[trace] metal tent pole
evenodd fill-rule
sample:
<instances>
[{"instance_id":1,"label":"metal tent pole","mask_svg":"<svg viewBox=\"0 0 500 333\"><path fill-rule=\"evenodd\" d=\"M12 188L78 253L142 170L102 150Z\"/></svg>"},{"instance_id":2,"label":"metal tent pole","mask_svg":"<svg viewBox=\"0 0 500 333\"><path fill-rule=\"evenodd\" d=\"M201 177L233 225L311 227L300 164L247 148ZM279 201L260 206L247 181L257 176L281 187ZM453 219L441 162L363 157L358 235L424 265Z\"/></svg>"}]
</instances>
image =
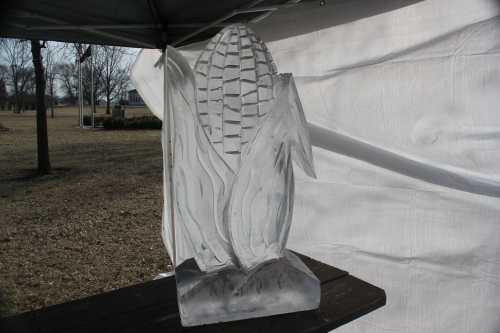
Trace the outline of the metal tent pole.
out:
<instances>
[{"instance_id":1,"label":"metal tent pole","mask_svg":"<svg viewBox=\"0 0 500 333\"><path fill-rule=\"evenodd\" d=\"M173 181L173 142L172 138L173 126L173 116L169 109L168 78L168 52L166 47L163 52L163 67L164 71L163 92L163 123L164 133L163 143L166 147L167 163L163 168L168 168L167 176L165 180L165 199L170 211L171 236L172 252L172 258L171 259L174 269L176 264L175 223L175 219L174 202L175 204Z\"/></svg>"}]
</instances>

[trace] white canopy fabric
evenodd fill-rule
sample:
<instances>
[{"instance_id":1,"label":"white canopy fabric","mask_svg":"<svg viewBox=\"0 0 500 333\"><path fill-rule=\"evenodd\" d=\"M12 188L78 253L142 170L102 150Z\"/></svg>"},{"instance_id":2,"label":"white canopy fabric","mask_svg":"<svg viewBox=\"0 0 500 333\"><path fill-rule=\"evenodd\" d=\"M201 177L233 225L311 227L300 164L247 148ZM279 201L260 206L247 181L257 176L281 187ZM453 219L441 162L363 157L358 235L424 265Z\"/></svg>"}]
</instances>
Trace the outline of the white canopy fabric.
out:
<instances>
[{"instance_id":1,"label":"white canopy fabric","mask_svg":"<svg viewBox=\"0 0 500 333\"><path fill-rule=\"evenodd\" d=\"M319 6L313 3L280 11L253 28L267 44L281 73L290 72L294 74L306 116L311 125L317 179L310 179L296 168L296 192L294 216L288 247L340 268L385 289L387 296L387 306L340 328L335 332L500 332L500 2L493 0L429 0L416 2L388 11L367 8L365 1L352 1ZM134 79L147 103L154 109L162 109L162 77L153 66L161 53L150 50L142 53L134 69ZM204 43L184 48L184 54L193 62ZM362 19L349 19L349 12L369 11Z\"/></svg>"}]
</instances>

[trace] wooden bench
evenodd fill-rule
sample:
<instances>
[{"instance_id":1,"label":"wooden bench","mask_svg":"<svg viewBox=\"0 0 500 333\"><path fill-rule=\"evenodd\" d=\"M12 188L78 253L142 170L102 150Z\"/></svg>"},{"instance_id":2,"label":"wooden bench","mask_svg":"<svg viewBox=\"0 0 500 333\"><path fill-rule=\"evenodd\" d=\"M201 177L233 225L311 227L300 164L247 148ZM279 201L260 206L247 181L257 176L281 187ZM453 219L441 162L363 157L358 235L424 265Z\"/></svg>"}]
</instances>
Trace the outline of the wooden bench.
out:
<instances>
[{"instance_id":1,"label":"wooden bench","mask_svg":"<svg viewBox=\"0 0 500 333\"><path fill-rule=\"evenodd\" d=\"M304 263L313 271L321 282L322 291L320 308L316 310L217 324L186 328L181 327L177 306L175 281L174 277L163 278L97 295L5 318L0 321L0 332L38 332L42 333L57 332L169 332L261 332L266 333L289 332L327 332L385 305L386 297L384 290L363 281L342 270L319 262L299 254Z\"/></svg>"}]
</instances>

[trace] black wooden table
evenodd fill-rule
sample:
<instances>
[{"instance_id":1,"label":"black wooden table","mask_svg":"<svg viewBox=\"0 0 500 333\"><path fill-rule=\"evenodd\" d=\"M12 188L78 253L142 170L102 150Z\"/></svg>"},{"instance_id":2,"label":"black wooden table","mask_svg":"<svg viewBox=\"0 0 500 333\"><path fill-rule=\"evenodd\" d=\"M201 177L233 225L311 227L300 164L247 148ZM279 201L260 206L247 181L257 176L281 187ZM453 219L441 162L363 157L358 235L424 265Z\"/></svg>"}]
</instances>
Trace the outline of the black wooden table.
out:
<instances>
[{"instance_id":1,"label":"black wooden table","mask_svg":"<svg viewBox=\"0 0 500 333\"><path fill-rule=\"evenodd\" d=\"M181 326L177 307L175 277L164 278L65 303L2 319L0 323L0 332L38 332L42 333L55 332L195 332L263 332L267 333L286 332L327 332L385 305L386 300L385 291L350 275L346 272L319 262L299 254L304 263L313 271L321 282L322 291L320 308L315 310L233 322L186 328Z\"/></svg>"}]
</instances>

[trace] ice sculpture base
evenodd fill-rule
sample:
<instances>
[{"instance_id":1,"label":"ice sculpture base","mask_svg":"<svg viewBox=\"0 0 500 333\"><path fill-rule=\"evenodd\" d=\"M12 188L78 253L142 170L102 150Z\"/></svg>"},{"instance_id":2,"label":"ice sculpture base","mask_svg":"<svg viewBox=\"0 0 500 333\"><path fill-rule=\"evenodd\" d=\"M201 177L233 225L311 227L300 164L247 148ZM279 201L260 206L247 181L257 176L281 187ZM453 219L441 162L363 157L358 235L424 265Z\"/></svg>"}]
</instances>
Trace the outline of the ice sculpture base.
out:
<instances>
[{"instance_id":1,"label":"ice sculpture base","mask_svg":"<svg viewBox=\"0 0 500 333\"><path fill-rule=\"evenodd\" d=\"M228 269L209 274L200 271L192 259L183 263L176 268L176 275L179 309L183 326L192 326L266 316L317 309L320 301L320 282L298 257L285 249L285 257L266 263L247 273L234 269Z\"/></svg>"}]
</instances>

